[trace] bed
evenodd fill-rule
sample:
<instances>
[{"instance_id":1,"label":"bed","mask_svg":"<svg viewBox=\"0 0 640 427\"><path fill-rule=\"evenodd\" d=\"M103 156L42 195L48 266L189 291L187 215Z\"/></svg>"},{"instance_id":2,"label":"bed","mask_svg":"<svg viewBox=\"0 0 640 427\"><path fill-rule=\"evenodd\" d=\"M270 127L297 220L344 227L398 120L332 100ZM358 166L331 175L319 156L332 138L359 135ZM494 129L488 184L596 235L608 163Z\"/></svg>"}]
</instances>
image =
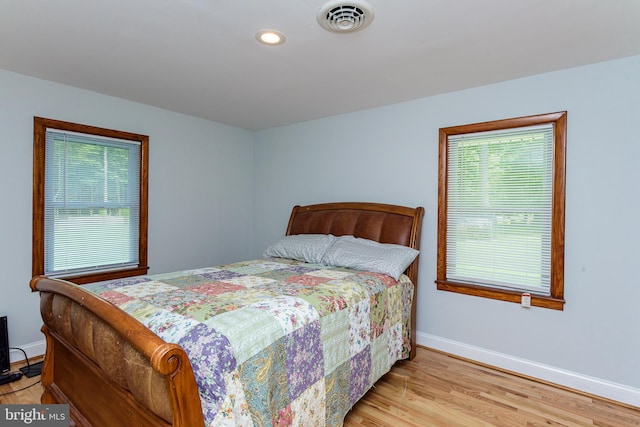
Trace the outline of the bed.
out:
<instances>
[{"instance_id":1,"label":"bed","mask_svg":"<svg viewBox=\"0 0 640 427\"><path fill-rule=\"evenodd\" d=\"M376 203L348 202L293 207L284 238L268 247L262 259L159 275L143 276L80 286L62 280L38 276L31 280L31 289L40 293L40 307L47 347L42 376L42 403L70 404L70 415L77 426L122 426L341 425L348 410L397 360L415 357L415 327L420 235L424 209ZM355 247L370 256L368 245L376 244L370 251L379 257L378 249L415 251L403 272L376 271L385 260L345 256ZM326 245L318 250L317 241Z\"/></svg>"}]
</instances>

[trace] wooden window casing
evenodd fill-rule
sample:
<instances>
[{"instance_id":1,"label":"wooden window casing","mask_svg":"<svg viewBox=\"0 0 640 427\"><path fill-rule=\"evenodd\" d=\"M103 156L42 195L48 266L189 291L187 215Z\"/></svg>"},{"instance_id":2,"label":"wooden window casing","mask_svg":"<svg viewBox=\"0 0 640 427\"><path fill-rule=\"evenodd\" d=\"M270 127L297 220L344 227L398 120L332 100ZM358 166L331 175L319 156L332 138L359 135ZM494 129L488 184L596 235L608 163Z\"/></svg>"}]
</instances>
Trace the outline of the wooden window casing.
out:
<instances>
[{"instance_id":1,"label":"wooden window casing","mask_svg":"<svg viewBox=\"0 0 640 427\"><path fill-rule=\"evenodd\" d=\"M438 202L438 236L437 259L437 289L505 301L520 303L523 291L513 290L447 280L447 167L448 136L479 132L495 131L553 123L554 129L552 203L550 284L549 295L531 293L531 305L550 309L563 310L565 302L564 297L564 258L566 155L566 111L560 112L443 128L439 129L439 179Z\"/></svg>"},{"instance_id":2,"label":"wooden window casing","mask_svg":"<svg viewBox=\"0 0 640 427\"><path fill-rule=\"evenodd\" d=\"M134 141L140 144L139 196L138 253L138 266L85 273L60 277L65 280L81 284L146 274L149 268L147 263L148 219L148 136L126 132L38 117L34 117L33 191L32 248L32 275L37 276L45 274L45 170L46 148L46 133L48 128L65 131L116 139Z\"/></svg>"}]
</instances>

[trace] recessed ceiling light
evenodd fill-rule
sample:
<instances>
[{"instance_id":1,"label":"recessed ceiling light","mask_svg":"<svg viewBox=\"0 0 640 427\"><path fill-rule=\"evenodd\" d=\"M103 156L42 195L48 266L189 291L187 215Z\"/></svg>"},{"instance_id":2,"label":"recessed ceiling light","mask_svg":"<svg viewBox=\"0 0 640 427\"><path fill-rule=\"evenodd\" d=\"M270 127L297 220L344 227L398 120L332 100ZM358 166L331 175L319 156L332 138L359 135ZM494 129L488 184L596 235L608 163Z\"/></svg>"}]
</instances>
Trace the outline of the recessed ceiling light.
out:
<instances>
[{"instance_id":1,"label":"recessed ceiling light","mask_svg":"<svg viewBox=\"0 0 640 427\"><path fill-rule=\"evenodd\" d=\"M258 41L264 44L271 45L278 45L284 43L286 39L283 34L275 30L263 30L258 32L255 36Z\"/></svg>"}]
</instances>

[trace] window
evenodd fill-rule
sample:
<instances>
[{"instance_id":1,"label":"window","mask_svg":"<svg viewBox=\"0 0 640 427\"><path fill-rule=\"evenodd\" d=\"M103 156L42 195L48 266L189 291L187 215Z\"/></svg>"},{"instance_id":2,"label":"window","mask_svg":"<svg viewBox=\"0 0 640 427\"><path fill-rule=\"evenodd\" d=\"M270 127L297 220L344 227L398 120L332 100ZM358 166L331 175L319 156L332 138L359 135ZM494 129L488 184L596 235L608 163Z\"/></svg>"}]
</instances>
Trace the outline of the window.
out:
<instances>
[{"instance_id":1,"label":"window","mask_svg":"<svg viewBox=\"0 0 640 427\"><path fill-rule=\"evenodd\" d=\"M36 117L34 122L33 239L33 274L62 278L79 284L143 274L147 273L147 194L148 140L147 136Z\"/></svg>"},{"instance_id":2,"label":"window","mask_svg":"<svg viewBox=\"0 0 640 427\"><path fill-rule=\"evenodd\" d=\"M561 310L564 306L564 227L565 179L566 112L555 113L443 128L439 131L439 191L437 289L520 303L523 293L531 294L531 305Z\"/></svg>"}]
</instances>

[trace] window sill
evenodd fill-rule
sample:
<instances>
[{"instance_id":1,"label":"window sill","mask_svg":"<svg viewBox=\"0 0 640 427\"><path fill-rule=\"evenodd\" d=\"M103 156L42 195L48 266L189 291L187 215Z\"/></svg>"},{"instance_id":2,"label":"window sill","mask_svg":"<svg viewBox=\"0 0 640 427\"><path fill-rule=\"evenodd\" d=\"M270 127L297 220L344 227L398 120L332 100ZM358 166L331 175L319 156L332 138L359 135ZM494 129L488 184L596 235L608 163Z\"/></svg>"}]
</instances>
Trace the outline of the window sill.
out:
<instances>
[{"instance_id":1,"label":"window sill","mask_svg":"<svg viewBox=\"0 0 640 427\"><path fill-rule=\"evenodd\" d=\"M117 279L142 275L147 274L149 267L143 266L121 270L116 270L97 273L73 276L61 277L59 278L79 285L101 281Z\"/></svg>"},{"instance_id":2,"label":"window sill","mask_svg":"<svg viewBox=\"0 0 640 427\"><path fill-rule=\"evenodd\" d=\"M462 283L436 280L437 289L440 290L493 299L521 304L522 293L517 291L505 290ZM531 293L531 306L533 306L563 311L565 302L564 299L550 296L535 294Z\"/></svg>"}]
</instances>

